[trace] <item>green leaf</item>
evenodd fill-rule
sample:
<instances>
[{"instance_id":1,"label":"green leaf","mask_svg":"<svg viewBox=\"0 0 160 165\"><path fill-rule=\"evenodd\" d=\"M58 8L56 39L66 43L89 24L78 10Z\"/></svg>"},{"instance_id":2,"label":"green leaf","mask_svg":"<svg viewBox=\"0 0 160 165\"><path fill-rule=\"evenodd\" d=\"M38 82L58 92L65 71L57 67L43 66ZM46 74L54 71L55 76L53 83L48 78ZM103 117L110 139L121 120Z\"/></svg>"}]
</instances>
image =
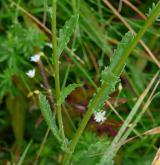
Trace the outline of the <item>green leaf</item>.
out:
<instances>
[{"instance_id":1,"label":"green leaf","mask_svg":"<svg viewBox=\"0 0 160 165\"><path fill-rule=\"evenodd\" d=\"M16 71L10 68L8 68L4 70L4 72L0 74L0 96L3 96L7 93L5 92L10 92L10 93L12 96L16 94L17 94L18 90L18 88L17 90L12 80L13 76L17 73L14 72Z\"/></svg>"},{"instance_id":2,"label":"green leaf","mask_svg":"<svg viewBox=\"0 0 160 165\"><path fill-rule=\"evenodd\" d=\"M62 89L59 101L59 104L63 104L65 101L65 100L70 93L77 88L82 86L82 84L77 84L73 83L75 84L70 84L66 87Z\"/></svg>"},{"instance_id":3,"label":"green leaf","mask_svg":"<svg viewBox=\"0 0 160 165\"><path fill-rule=\"evenodd\" d=\"M39 98L39 102L41 111L44 118L51 131L58 141L61 142L60 134L59 133L58 128L55 121L55 117L52 112L49 104L48 101L44 95L40 93Z\"/></svg>"},{"instance_id":4,"label":"green leaf","mask_svg":"<svg viewBox=\"0 0 160 165\"><path fill-rule=\"evenodd\" d=\"M96 133L85 131L78 144L77 149L76 149L74 154L72 158L72 163L75 165L84 165L87 161L87 165L96 165L100 160L102 155L108 146L109 146L110 142L109 138L107 137L100 137L95 134Z\"/></svg>"},{"instance_id":5,"label":"green leaf","mask_svg":"<svg viewBox=\"0 0 160 165\"><path fill-rule=\"evenodd\" d=\"M123 58L124 52L126 48L127 48L129 44L133 39L133 34L131 32L127 32L124 36L121 41L118 45L116 50L115 50L113 55L110 60L109 70L113 70L113 68L119 67L119 60L120 62ZM120 75L123 70L125 66L124 64L121 68L119 68L120 71L114 76L120 76ZM106 69L105 71L107 71Z\"/></svg>"},{"instance_id":6,"label":"green leaf","mask_svg":"<svg viewBox=\"0 0 160 165\"><path fill-rule=\"evenodd\" d=\"M102 86L97 89L97 93L90 101L89 106L90 108L92 104L93 106L95 101L95 96L96 98L98 93L102 96L98 98L98 104L95 106L94 107L94 112L98 112L103 106L105 102L109 97L109 94L113 92L114 92L116 83L120 80L119 79L120 75L123 70L125 66L125 63L120 69L119 67L119 72L115 74L113 71L113 68L118 65L119 62L122 58L124 50L125 50L129 43L133 38L132 34L129 32L125 34L125 35L122 39L122 40L119 44L117 48L114 52L113 56L111 58L109 67L106 67L102 72L101 76L101 80Z\"/></svg>"},{"instance_id":7,"label":"green leaf","mask_svg":"<svg viewBox=\"0 0 160 165\"><path fill-rule=\"evenodd\" d=\"M60 31L59 45L58 48L58 55L60 56L64 49L67 45L69 41L71 36L75 30L79 17L78 13L77 15L71 16L71 18L66 22L64 26Z\"/></svg>"},{"instance_id":8,"label":"green leaf","mask_svg":"<svg viewBox=\"0 0 160 165\"><path fill-rule=\"evenodd\" d=\"M108 160L107 158L105 159L98 164L96 165L114 165L114 160Z\"/></svg>"},{"instance_id":9,"label":"green leaf","mask_svg":"<svg viewBox=\"0 0 160 165\"><path fill-rule=\"evenodd\" d=\"M153 1L151 8L149 8L149 10L147 14L145 14L149 17L154 9L155 9L156 5ZM160 21L159 15L158 17L157 15L156 21Z\"/></svg>"}]
</instances>

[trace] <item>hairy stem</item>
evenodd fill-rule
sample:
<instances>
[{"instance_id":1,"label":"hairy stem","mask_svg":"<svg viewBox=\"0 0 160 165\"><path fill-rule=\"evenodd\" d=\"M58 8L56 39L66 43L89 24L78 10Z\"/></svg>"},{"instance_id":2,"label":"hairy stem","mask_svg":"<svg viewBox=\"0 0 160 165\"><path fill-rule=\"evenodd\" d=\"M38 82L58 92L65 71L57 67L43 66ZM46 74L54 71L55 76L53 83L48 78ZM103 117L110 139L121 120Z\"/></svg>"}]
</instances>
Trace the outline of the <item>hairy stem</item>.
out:
<instances>
[{"instance_id":1,"label":"hairy stem","mask_svg":"<svg viewBox=\"0 0 160 165\"><path fill-rule=\"evenodd\" d=\"M60 86L59 69L59 60L57 48L57 44L56 27L56 0L53 0L52 3L52 11L53 9L52 16L52 38L53 54L53 61L55 76L55 84L56 100L56 105L57 117L60 131L61 135L65 142L65 137L63 127L62 115L61 110L61 106L58 102L58 101L60 97Z\"/></svg>"}]
</instances>

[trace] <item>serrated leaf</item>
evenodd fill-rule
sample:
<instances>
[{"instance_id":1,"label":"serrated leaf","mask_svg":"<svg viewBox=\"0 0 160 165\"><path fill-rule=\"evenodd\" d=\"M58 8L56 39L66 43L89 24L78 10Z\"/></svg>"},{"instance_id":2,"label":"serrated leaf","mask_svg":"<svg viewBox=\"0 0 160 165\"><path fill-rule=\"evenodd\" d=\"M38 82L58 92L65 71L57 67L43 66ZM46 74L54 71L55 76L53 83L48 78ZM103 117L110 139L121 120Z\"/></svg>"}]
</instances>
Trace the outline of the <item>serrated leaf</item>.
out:
<instances>
[{"instance_id":1,"label":"serrated leaf","mask_svg":"<svg viewBox=\"0 0 160 165\"><path fill-rule=\"evenodd\" d=\"M122 58L124 50L125 50L129 43L133 38L133 36L131 32L129 32L125 34L125 35L122 39L110 60L110 65L103 70L101 76L101 82L102 86L101 87L97 89L97 94L99 93L101 96L100 98L99 96L98 104L95 105L93 110L94 112L98 112L103 106L105 102L109 97L109 94L113 92L114 92L116 83L120 80L119 79L120 75L123 70L125 66L125 63L120 69L119 67L119 72L115 74L114 72L113 74L113 68L117 67ZM96 94L90 101L89 106L90 108L93 104L94 105L95 100L95 96L96 98L97 96ZM105 89L102 89L103 88Z\"/></svg>"},{"instance_id":2,"label":"serrated leaf","mask_svg":"<svg viewBox=\"0 0 160 165\"><path fill-rule=\"evenodd\" d=\"M60 56L64 49L67 45L70 39L70 38L75 30L76 28L76 27L79 17L78 13L77 15L70 16L72 17L67 21L66 22L64 26L60 31L59 45L58 48L58 55Z\"/></svg>"},{"instance_id":3,"label":"serrated leaf","mask_svg":"<svg viewBox=\"0 0 160 165\"><path fill-rule=\"evenodd\" d=\"M60 99L59 100L59 104L63 104L65 101L65 100L69 94L77 88L82 86L82 84L77 84L73 83L75 84L70 84L61 91Z\"/></svg>"},{"instance_id":4,"label":"serrated leaf","mask_svg":"<svg viewBox=\"0 0 160 165\"><path fill-rule=\"evenodd\" d=\"M145 14L149 17L154 9L155 9L156 5L153 1L151 8L149 8L149 10L147 14ZM158 17L157 15L156 21L160 21L159 15Z\"/></svg>"},{"instance_id":5,"label":"serrated leaf","mask_svg":"<svg viewBox=\"0 0 160 165\"><path fill-rule=\"evenodd\" d=\"M106 138L99 137L92 133L85 132L84 135L79 142L79 144L75 152L75 153L72 158L72 163L76 165L84 165L87 161L87 165L96 165L100 160L102 155L106 149L109 145L110 144L110 140L109 139L105 137Z\"/></svg>"},{"instance_id":6,"label":"serrated leaf","mask_svg":"<svg viewBox=\"0 0 160 165\"><path fill-rule=\"evenodd\" d=\"M61 140L57 126L55 121L55 117L52 112L49 104L48 101L44 95L40 93L39 96L39 103L41 111L42 114L48 126L53 134L60 143Z\"/></svg>"},{"instance_id":7,"label":"serrated leaf","mask_svg":"<svg viewBox=\"0 0 160 165\"><path fill-rule=\"evenodd\" d=\"M112 70L114 70L112 69L116 67L114 66L118 67L119 65L119 63L121 60L122 59L124 50L128 47L128 44L132 41L133 37L133 34L131 32L127 32L124 36L119 44L118 43L117 49L115 49L114 53L110 60L110 62L109 69ZM120 72L115 76L120 76L120 75L123 70L125 66L124 64L122 68L120 68Z\"/></svg>"}]
</instances>

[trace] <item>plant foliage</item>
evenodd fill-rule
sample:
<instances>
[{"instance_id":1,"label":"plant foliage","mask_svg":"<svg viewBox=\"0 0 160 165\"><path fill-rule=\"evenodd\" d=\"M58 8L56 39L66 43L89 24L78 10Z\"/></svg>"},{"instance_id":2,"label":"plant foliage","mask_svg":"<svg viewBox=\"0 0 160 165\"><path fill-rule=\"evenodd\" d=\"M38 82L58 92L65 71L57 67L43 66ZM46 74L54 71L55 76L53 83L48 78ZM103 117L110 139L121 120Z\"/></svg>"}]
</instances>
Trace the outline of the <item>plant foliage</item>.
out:
<instances>
[{"instance_id":1,"label":"plant foliage","mask_svg":"<svg viewBox=\"0 0 160 165\"><path fill-rule=\"evenodd\" d=\"M61 90L61 91L60 97L59 104L63 104L65 101L65 100L69 94L77 88L82 86L82 84L69 84L69 85Z\"/></svg>"},{"instance_id":2,"label":"plant foliage","mask_svg":"<svg viewBox=\"0 0 160 165\"><path fill-rule=\"evenodd\" d=\"M55 117L50 108L50 106L46 98L47 97L42 94L40 94L39 97L39 102L41 111L44 118L48 126L52 132L53 134L59 142L61 142L61 138L59 132L55 121Z\"/></svg>"},{"instance_id":3,"label":"plant foliage","mask_svg":"<svg viewBox=\"0 0 160 165\"><path fill-rule=\"evenodd\" d=\"M60 56L64 49L67 45L70 40L71 35L72 35L76 28L76 26L78 22L79 15L78 14L76 15L71 16L71 18L67 21L66 22L62 29L60 31L58 49L58 55Z\"/></svg>"}]
</instances>

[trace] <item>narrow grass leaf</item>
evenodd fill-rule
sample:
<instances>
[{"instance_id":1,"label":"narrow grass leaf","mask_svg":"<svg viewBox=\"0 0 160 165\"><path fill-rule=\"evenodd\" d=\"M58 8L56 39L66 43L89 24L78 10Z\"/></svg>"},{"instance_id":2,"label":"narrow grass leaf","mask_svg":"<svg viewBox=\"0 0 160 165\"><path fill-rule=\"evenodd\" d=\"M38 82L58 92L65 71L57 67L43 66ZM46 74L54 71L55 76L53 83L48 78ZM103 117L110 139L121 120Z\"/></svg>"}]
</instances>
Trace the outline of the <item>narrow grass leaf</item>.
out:
<instances>
[{"instance_id":1,"label":"narrow grass leaf","mask_svg":"<svg viewBox=\"0 0 160 165\"><path fill-rule=\"evenodd\" d=\"M129 128L127 127L131 124L131 122L137 113L139 108L143 101L146 96L151 88L156 79L158 75L158 72L153 78L145 90L141 95L135 104L127 118L118 132L118 133L114 139L111 144L107 149L102 158L99 164L97 165L110 165L109 163L114 157L117 152L121 146L122 142L123 144L124 142L130 133L133 129L136 124L137 124L139 120L142 115L140 111L140 113L130 127ZM142 108L142 112L143 114L143 110ZM148 103L147 106L148 108ZM128 130L126 129L128 128Z\"/></svg>"},{"instance_id":2,"label":"narrow grass leaf","mask_svg":"<svg viewBox=\"0 0 160 165\"><path fill-rule=\"evenodd\" d=\"M23 162L25 158L30 147L32 143L32 139L28 144L20 158L17 164L18 165L22 165Z\"/></svg>"}]
</instances>

